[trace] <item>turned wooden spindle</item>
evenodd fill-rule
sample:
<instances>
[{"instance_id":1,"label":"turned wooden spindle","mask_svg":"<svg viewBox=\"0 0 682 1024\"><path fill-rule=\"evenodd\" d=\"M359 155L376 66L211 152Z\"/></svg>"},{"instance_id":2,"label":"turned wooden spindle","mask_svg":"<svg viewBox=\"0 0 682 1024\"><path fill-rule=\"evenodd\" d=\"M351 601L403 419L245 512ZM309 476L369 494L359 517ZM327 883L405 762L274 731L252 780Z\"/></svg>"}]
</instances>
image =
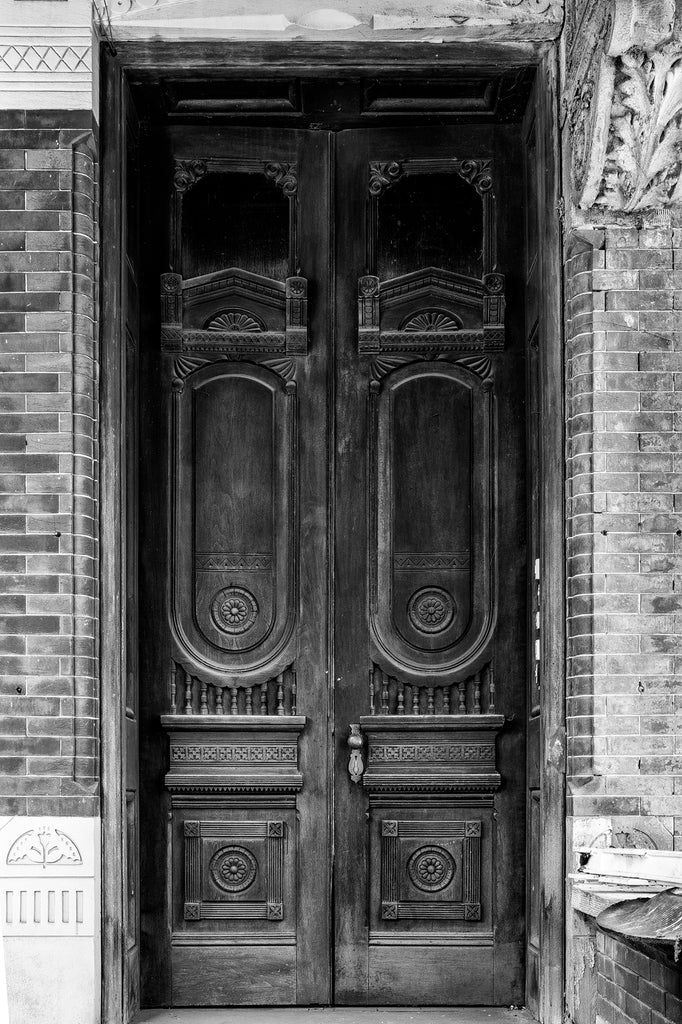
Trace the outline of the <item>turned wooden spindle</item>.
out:
<instances>
[{"instance_id":1,"label":"turned wooden spindle","mask_svg":"<svg viewBox=\"0 0 682 1024\"><path fill-rule=\"evenodd\" d=\"M170 688L170 713L174 715L177 711L177 681L176 679L177 667L174 662L171 661L170 676L169 682Z\"/></svg>"},{"instance_id":2,"label":"turned wooden spindle","mask_svg":"<svg viewBox=\"0 0 682 1024\"><path fill-rule=\"evenodd\" d=\"M388 676L382 670L381 677L382 681L381 696L381 713L385 715L389 713L389 693Z\"/></svg>"},{"instance_id":3,"label":"turned wooden spindle","mask_svg":"<svg viewBox=\"0 0 682 1024\"><path fill-rule=\"evenodd\" d=\"M186 715L191 715L193 710L192 703L192 677L185 670L185 702L184 711Z\"/></svg>"}]
</instances>

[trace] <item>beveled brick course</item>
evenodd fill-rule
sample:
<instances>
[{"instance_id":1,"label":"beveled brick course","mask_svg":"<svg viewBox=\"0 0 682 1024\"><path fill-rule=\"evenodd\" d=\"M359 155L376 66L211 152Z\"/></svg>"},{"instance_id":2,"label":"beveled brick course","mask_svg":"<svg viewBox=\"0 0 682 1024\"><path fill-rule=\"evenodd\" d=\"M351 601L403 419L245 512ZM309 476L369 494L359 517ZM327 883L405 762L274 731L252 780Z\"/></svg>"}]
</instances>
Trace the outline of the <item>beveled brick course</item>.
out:
<instances>
[{"instance_id":1,"label":"beveled brick course","mask_svg":"<svg viewBox=\"0 0 682 1024\"><path fill-rule=\"evenodd\" d=\"M682 731L681 708L674 702L675 681L682 664L682 587L679 581L682 528L682 475L680 422L682 325L672 307L682 233L655 228L616 227L593 233L588 242L576 236L569 240L566 262L567 320L567 611L567 710L569 811L581 815L642 816L638 826L646 833L646 815L658 816L674 845L671 813L677 774L681 773L674 737ZM615 1004L619 1012L640 1012L642 1007Z\"/></svg>"},{"instance_id":2,"label":"beveled brick course","mask_svg":"<svg viewBox=\"0 0 682 1024\"><path fill-rule=\"evenodd\" d=\"M95 159L89 117L79 111L54 117L43 111L19 115L0 134L0 490L0 671L7 683L0 690L0 813L93 814L97 811L98 745L97 637L96 452L97 412Z\"/></svg>"}]
</instances>

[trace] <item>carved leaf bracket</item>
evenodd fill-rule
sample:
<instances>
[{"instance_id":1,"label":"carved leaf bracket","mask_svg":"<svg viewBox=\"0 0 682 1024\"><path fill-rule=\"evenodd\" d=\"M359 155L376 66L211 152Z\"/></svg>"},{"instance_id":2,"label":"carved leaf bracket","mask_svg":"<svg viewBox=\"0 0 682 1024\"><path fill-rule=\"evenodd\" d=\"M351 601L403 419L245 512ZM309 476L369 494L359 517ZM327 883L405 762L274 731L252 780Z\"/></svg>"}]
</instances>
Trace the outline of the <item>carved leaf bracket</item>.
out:
<instances>
[{"instance_id":1,"label":"carved leaf bracket","mask_svg":"<svg viewBox=\"0 0 682 1024\"><path fill-rule=\"evenodd\" d=\"M682 197L680 182L682 137L682 43L675 25L676 0L660 0L656 5L638 0L611 0L607 3L587 3L582 21L569 38L569 52L564 100L574 202L582 209L598 208L624 214L677 207Z\"/></svg>"}]
</instances>

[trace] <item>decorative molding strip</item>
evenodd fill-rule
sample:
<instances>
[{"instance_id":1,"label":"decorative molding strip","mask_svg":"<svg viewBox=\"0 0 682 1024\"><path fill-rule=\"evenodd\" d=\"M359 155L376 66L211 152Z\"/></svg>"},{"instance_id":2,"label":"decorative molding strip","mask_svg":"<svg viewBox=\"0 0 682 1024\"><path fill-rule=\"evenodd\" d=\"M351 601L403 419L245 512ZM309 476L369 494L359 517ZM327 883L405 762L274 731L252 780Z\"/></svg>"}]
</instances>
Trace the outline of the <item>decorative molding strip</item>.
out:
<instances>
[{"instance_id":1,"label":"decorative molding strip","mask_svg":"<svg viewBox=\"0 0 682 1024\"><path fill-rule=\"evenodd\" d=\"M270 745L260 744L231 746L213 745L171 745L170 756L172 762L184 762L188 761L202 763L226 762L235 764L284 763L297 763L297 745Z\"/></svg>"},{"instance_id":2,"label":"decorative molding strip","mask_svg":"<svg viewBox=\"0 0 682 1024\"><path fill-rule=\"evenodd\" d=\"M370 747L370 757L373 762L384 763L399 761L451 762L468 762L483 763L494 761L495 755L494 745L485 745L479 744L469 745L436 744L420 745L411 744L407 745L376 745Z\"/></svg>"},{"instance_id":3,"label":"decorative molding strip","mask_svg":"<svg viewBox=\"0 0 682 1024\"><path fill-rule=\"evenodd\" d=\"M26 71L36 74L52 74L56 72L73 73L79 71L92 72L92 52L90 46L74 46L32 45L12 44L0 47L0 72L19 72Z\"/></svg>"},{"instance_id":4,"label":"decorative molding strip","mask_svg":"<svg viewBox=\"0 0 682 1024\"><path fill-rule=\"evenodd\" d=\"M224 571L224 570L245 572L268 571L272 569L272 555L268 553L247 553L195 552L195 569L203 571L216 570Z\"/></svg>"},{"instance_id":5,"label":"decorative molding strip","mask_svg":"<svg viewBox=\"0 0 682 1024\"><path fill-rule=\"evenodd\" d=\"M467 550L462 552L412 553L395 552L393 560L394 569L405 571L438 568L468 569L470 565L470 554Z\"/></svg>"}]
</instances>

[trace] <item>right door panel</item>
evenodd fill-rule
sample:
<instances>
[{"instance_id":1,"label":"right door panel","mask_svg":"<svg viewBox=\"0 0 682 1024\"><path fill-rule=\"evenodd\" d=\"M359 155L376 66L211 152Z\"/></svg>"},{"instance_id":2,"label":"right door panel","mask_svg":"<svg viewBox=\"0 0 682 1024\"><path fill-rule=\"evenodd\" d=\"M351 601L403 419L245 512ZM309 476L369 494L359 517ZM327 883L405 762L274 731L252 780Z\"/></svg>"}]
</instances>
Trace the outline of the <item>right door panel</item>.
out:
<instances>
[{"instance_id":1,"label":"right door panel","mask_svg":"<svg viewBox=\"0 0 682 1024\"><path fill-rule=\"evenodd\" d=\"M337 142L337 311L335 454L335 677L336 777L335 905L336 999L339 1003L408 1004L518 1004L523 994L525 557L524 393L518 151L513 131L493 129L342 131ZM362 765L349 774L349 726L362 741Z\"/></svg>"}]
</instances>

